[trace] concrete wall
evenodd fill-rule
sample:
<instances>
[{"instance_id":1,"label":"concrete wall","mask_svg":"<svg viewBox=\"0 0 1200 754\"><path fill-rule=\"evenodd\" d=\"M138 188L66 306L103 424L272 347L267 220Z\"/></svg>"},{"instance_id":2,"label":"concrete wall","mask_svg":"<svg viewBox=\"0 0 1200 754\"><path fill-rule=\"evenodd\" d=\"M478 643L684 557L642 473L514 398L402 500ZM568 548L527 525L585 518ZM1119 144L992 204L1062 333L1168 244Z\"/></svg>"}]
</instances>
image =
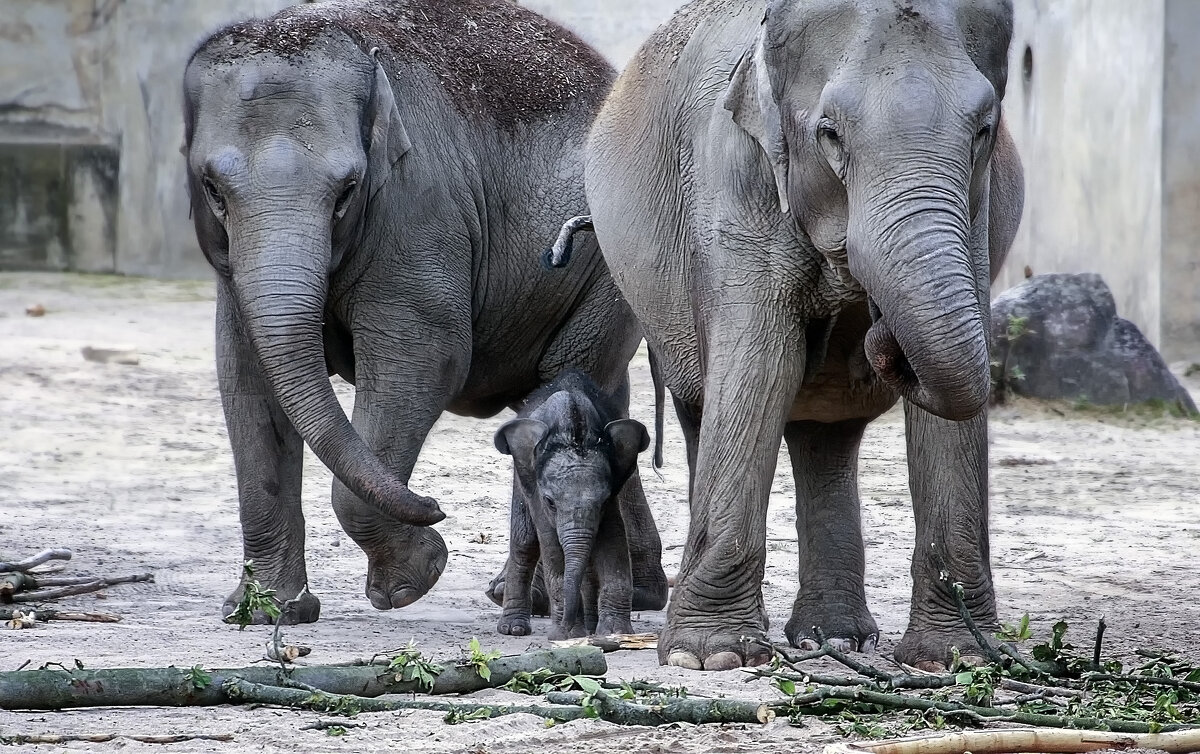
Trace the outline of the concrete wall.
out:
<instances>
[{"instance_id":1,"label":"concrete wall","mask_svg":"<svg viewBox=\"0 0 1200 754\"><path fill-rule=\"evenodd\" d=\"M188 220L182 156L181 79L186 58L199 38L225 21L289 5L281 0L0 0L0 145L0 189L13 186L0 196L0 264L48 269L79 269L174 277L210 275ZM80 166L89 160L108 163L106 170L88 172ZM120 155L116 160L96 155Z\"/></svg>"},{"instance_id":2,"label":"concrete wall","mask_svg":"<svg viewBox=\"0 0 1200 754\"><path fill-rule=\"evenodd\" d=\"M1197 359L1200 355L1200 42L1200 3L1196 0L1167 0L1163 123L1163 237L1160 297L1162 350L1168 360Z\"/></svg>"},{"instance_id":3,"label":"concrete wall","mask_svg":"<svg viewBox=\"0 0 1200 754\"><path fill-rule=\"evenodd\" d=\"M1020 233L995 290L1002 290L1020 281L1025 264L1037 273L1094 271L1100 273L1111 287L1121 315L1135 322L1153 343L1159 342L1162 223L1162 145L1164 0L1018 0L1004 113L1021 153L1026 175L1026 205Z\"/></svg>"}]
</instances>

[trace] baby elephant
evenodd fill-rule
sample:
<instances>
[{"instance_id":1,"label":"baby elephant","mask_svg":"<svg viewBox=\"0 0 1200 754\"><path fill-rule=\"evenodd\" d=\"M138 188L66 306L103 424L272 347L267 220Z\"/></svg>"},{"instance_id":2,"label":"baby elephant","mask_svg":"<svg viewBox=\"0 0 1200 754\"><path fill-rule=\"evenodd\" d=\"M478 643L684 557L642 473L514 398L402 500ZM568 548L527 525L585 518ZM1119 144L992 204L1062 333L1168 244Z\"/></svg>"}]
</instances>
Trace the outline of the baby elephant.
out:
<instances>
[{"instance_id":1,"label":"baby elephant","mask_svg":"<svg viewBox=\"0 0 1200 754\"><path fill-rule=\"evenodd\" d=\"M498 632L517 636L530 634L531 588L534 571L540 556L550 598L552 627L548 635L552 639L631 632L632 581L626 535L617 495L635 470L638 454L650 445L647 430L639 421L623 418L613 403L586 375L570 369L530 396L518 417L501 426L493 439L498 450L513 457L519 490L514 494L510 527L510 558Z\"/></svg>"}]
</instances>

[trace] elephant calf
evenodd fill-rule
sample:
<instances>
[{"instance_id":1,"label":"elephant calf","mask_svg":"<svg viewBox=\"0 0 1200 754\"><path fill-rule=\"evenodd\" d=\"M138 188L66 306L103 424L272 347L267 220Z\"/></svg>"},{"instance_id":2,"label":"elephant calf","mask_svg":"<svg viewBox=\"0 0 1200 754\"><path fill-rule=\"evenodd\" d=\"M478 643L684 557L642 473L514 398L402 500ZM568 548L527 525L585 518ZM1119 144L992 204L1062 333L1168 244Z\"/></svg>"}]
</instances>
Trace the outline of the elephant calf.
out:
<instances>
[{"instance_id":1,"label":"elephant calf","mask_svg":"<svg viewBox=\"0 0 1200 754\"><path fill-rule=\"evenodd\" d=\"M548 586L553 640L590 634L629 633L632 592L629 547L617 497L634 472L638 454L649 446L649 434L640 422L626 418L586 375L570 369L531 396L517 418L502 425L494 437L498 451L512 456L517 483L511 511L510 552L499 633L515 635L529 635L533 576L540 558Z\"/></svg>"}]
</instances>

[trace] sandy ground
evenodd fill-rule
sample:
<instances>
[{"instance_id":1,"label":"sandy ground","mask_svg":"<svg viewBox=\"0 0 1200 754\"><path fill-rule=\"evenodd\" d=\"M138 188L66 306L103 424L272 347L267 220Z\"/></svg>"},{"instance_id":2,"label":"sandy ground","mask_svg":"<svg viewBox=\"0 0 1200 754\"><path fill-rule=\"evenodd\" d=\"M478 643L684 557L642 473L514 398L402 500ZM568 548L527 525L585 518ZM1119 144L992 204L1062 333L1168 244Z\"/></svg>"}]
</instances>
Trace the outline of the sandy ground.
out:
<instances>
[{"instance_id":1,"label":"sandy ground","mask_svg":"<svg viewBox=\"0 0 1200 754\"><path fill-rule=\"evenodd\" d=\"M241 554L233 470L213 371L212 284L58 275L6 274L0 285L0 554L21 556L49 546L72 546L71 573L155 572L156 583L113 587L105 595L71 598L64 605L120 613L124 622L109 625L56 623L26 631L0 631L0 670L78 658L88 666L240 666L260 659L269 628L255 626L241 632L218 621L218 606L234 584ZM1012 621L1028 610L1041 637L1057 618L1069 620L1080 643L1089 641L1094 619L1106 615L1113 652L1157 645L1190 651L1200 615L1194 592L1200 581L1192 556L1200 536L1199 423L1077 414L1021 404L992 412L992 553L1002 617ZM313 646L312 662L335 662L414 642L434 657L454 658L474 635L490 648L513 652L544 644L545 620L537 622L533 638L500 637L494 630L498 610L481 591L504 561L510 466L492 447L491 435L504 416L484 421L445 416L432 431L411 482L415 490L438 497L449 516L439 527L451 551L446 573L429 595L408 609L378 613L362 595L366 558L340 530L329 506L330 474L312 455L306 460L304 491L311 587L323 602L320 623L287 629L288 640ZM343 739L298 729L318 715L291 711L228 709L109 709L37 714L0 712L0 733L232 733L236 743L192 742L163 746L128 743L71 745L86 750L381 750L402 747L411 752L611 751L724 752L780 749L815 751L837 736L827 725L628 729L588 720L547 729L538 718L517 716L460 726L445 726L436 713L363 715ZM913 532L904 465L901 416L894 411L870 427L863 449L861 482L868 556L867 594L882 631L881 653L888 654L905 627L910 587L908 568ZM784 458L771 498L766 596L775 638L781 639L795 585L796 553L790 472ZM658 478L642 460L647 493L662 532L668 573L677 570L686 531L686 470L681 434L668 416L665 467ZM645 677L731 695L770 698L776 694L762 683L744 684L740 672L701 674L658 667L653 651L609 654L610 678ZM653 407L647 366L641 354L634 363L633 415L650 425ZM93 363L79 355L86 346L130 345L141 355L138 366ZM635 629L655 632L664 620L662 612L635 615ZM26 317L25 306L44 304L45 317ZM348 407L353 390L339 381L338 392Z\"/></svg>"}]
</instances>

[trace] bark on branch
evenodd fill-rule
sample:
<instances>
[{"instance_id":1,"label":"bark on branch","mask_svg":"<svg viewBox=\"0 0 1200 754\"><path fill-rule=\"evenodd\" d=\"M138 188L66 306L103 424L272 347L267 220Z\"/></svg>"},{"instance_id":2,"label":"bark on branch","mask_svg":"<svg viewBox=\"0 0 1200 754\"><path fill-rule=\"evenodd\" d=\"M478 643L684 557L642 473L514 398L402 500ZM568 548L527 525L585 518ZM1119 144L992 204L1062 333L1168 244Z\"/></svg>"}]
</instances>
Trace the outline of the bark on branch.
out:
<instances>
[{"instance_id":1,"label":"bark on branch","mask_svg":"<svg viewBox=\"0 0 1200 754\"><path fill-rule=\"evenodd\" d=\"M58 709L101 706L197 706L227 703L222 684L233 678L262 685L281 686L292 681L333 694L350 694L371 698L390 693L460 694L503 685L519 672L532 672L542 669L564 675L602 675L608 670L602 650L592 647L577 647L534 652L499 658L488 663L490 678L485 681L473 667L445 666L436 677L430 690L418 681L402 681L384 664L337 666L313 665L284 669L269 666L205 670L203 681L190 668L133 668L98 670L49 669L0 672L0 709Z\"/></svg>"}]
</instances>

